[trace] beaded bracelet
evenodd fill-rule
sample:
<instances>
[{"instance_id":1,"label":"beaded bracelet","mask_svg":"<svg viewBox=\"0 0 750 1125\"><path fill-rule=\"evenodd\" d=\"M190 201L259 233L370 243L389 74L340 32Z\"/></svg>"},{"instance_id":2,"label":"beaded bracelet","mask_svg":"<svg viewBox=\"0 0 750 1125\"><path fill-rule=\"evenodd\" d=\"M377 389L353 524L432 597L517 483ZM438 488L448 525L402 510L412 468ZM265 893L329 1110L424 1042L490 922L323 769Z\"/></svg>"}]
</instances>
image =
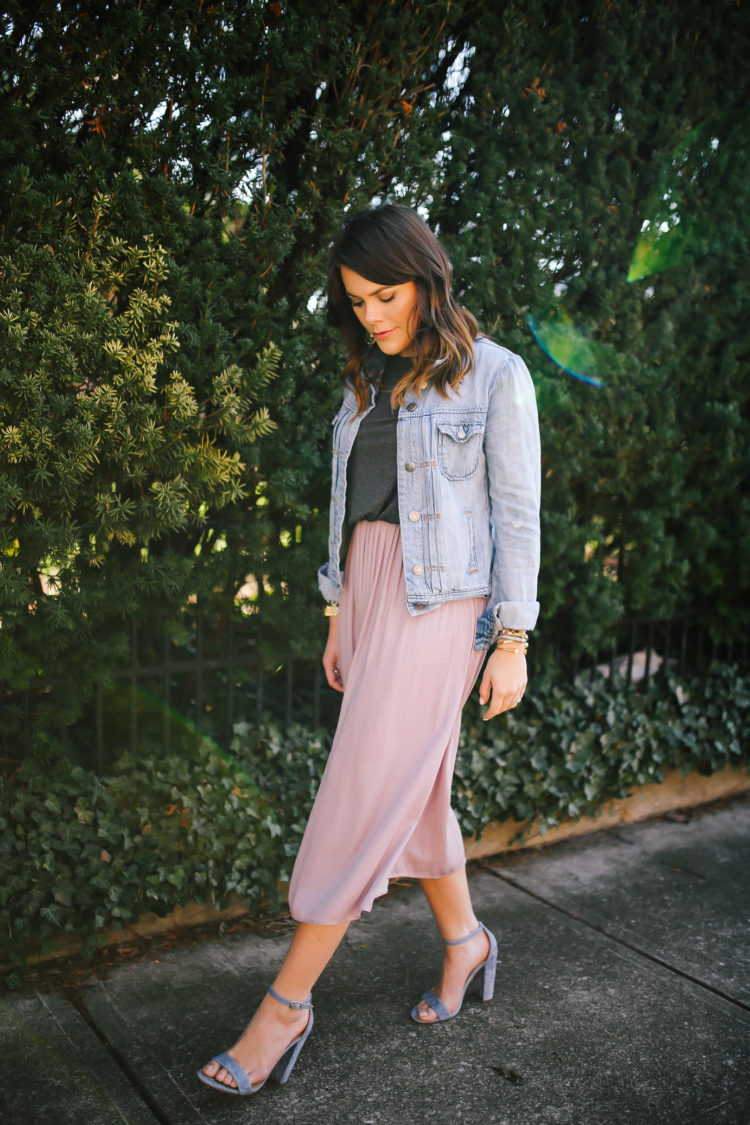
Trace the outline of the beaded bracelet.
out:
<instances>
[{"instance_id":1,"label":"beaded bracelet","mask_svg":"<svg viewBox=\"0 0 750 1125\"><path fill-rule=\"evenodd\" d=\"M333 602L327 602L323 610L324 616L329 618L332 617L337 617L339 613L339 607L337 603Z\"/></svg>"}]
</instances>

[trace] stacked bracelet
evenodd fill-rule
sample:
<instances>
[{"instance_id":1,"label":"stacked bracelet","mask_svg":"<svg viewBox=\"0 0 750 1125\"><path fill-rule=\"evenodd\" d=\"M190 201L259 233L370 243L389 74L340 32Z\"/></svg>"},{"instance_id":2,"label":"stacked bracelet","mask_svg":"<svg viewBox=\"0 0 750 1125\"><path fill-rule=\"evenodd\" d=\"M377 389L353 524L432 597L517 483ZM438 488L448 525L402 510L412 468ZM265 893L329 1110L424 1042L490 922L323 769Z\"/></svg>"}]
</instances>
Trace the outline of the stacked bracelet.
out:
<instances>
[{"instance_id":1,"label":"stacked bracelet","mask_svg":"<svg viewBox=\"0 0 750 1125\"><path fill-rule=\"evenodd\" d=\"M333 602L327 602L323 610L324 616L329 617L334 617L338 616L339 612L339 607L337 603Z\"/></svg>"},{"instance_id":2,"label":"stacked bracelet","mask_svg":"<svg viewBox=\"0 0 750 1125\"><path fill-rule=\"evenodd\" d=\"M508 628L503 626L496 637L496 650L503 651L507 651L519 655L525 655L528 650L528 634L526 630Z\"/></svg>"}]
</instances>

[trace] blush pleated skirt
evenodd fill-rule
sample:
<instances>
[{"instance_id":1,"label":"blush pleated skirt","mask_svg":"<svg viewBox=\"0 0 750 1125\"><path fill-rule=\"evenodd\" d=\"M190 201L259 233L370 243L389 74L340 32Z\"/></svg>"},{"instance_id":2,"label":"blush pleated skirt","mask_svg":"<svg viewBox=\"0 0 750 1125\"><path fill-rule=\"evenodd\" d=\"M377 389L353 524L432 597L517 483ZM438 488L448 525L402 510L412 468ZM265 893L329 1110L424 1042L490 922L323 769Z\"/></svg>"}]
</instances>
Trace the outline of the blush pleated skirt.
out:
<instances>
[{"instance_id":1,"label":"blush pleated skirt","mask_svg":"<svg viewBox=\"0 0 750 1125\"><path fill-rule=\"evenodd\" d=\"M473 649L476 621L487 605L483 597L446 602L431 611L412 618L407 611L399 526L382 522L357 523L347 559L339 613L339 662L344 688L340 717L331 750L295 864L289 891L290 912L295 920L329 925L354 920L388 890L389 877L437 878L460 871L465 862L462 835L449 802L462 708L477 678L484 654Z\"/></svg>"}]
</instances>

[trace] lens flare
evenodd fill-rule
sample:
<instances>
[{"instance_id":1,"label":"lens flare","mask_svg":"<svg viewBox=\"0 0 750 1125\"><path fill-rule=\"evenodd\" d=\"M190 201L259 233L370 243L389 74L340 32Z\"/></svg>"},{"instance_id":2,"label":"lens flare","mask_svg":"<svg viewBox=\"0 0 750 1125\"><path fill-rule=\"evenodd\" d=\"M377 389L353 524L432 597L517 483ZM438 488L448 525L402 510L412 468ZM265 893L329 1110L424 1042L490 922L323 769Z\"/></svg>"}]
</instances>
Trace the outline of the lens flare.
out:
<instances>
[{"instance_id":1,"label":"lens flare","mask_svg":"<svg viewBox=\"0 0 750 1125\"><path fill-rule=\"evenodd\" d=\"M554 314L541 320L528 313L526 319L536 342L550 359L574 378L593 386L601 387L605 384L599 373L607 370L615 354L612 348L592 340L574 325L569 315L558 310Z\"/></svg>"},{"instance_id":2,"label":"lens flare","mask_svg":"<svg viewBox=\"0 0 750 1125\"><path fill-rule=\"evenodd\" d=\"M630 283L679 267L692 264L708 254L715 255L732 248L741 229L747 230L747 210L744 204L750 172L750 113L743 110L715 115L690 132L669 155L664 165L656 188L644 207L642 228L636 243L627 276Z\"/></svg>"},{"instance_id":3,"label":"lens flare","mask_svg":"<svg viewBox=\"0 0 750 1125\"><path fill-rule=\"evenodd\" d=\"M630 284L681 267L692 266L709 255L745 253L749 209L745 205L750 177L750 112L744 109L714 115L690 132L679 145L666 155L656 187L644 204L642 226L628 267L627 280ZM613 348L591 339L586 329L575 324L570 314L558 308L542 318L529 313L526 319L537 344L554 363L575 378L594 386L605 386L604 376L622 367L623 360Z\"/></svg>"}]
</instances>

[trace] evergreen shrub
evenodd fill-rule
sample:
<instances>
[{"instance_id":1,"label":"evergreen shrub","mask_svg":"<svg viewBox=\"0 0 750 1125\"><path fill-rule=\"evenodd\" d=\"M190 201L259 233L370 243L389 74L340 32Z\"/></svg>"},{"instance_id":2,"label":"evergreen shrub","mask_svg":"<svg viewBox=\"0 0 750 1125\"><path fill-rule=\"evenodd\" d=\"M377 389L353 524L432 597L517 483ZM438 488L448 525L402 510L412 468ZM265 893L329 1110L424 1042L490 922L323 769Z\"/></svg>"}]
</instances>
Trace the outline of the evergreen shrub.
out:
<instances>
[{"instance_id":1,"label":"evergreen shrub","mask_svg":"<svg viewBox=\"0 0 750 1125\"><path fill-rule=\"evenodd\" d=\"M327 248L344 210L428 175L436 138L428 96L461 48L449 40L458 12L451 0L432 0L404 16L399 6L362 4L261 5L232 0L204 5L185 0L90 5L43 0L32 8L12 1L0 15L0 160L8 173L0 182L0 666L0 737L5 755L72 753L67 730L108 670L127 661L128 615L147 622L157 608L174 607L183 633L190 633L189 599L210 602L217 588L234 595L253 577L263 621L261 653L271 669L291 652L309 654L319 641L309 608L326 543L329 437L340 357L316 302L325 273ZM269 419L277 425L277 441L265 441Z\"/></svg>"}]
</instances>

